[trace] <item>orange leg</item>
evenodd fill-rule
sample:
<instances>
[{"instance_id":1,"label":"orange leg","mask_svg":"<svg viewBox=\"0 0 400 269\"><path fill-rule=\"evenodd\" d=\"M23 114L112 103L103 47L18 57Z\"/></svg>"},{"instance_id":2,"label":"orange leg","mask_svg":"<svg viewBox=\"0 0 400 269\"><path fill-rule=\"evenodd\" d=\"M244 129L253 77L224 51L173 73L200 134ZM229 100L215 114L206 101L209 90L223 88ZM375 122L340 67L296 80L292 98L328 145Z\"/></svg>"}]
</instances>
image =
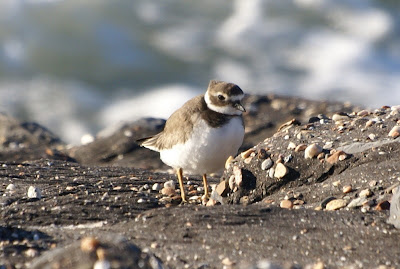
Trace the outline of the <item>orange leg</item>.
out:
<instances>
[{"instance_id":1,"label":"orange leg","mask_svg":"<svg viewBox=\"0 0 400 269\"><path fill-rule=\"evenodd\" d=\"M187 202L185 193L183 183L183 173L182 168L178 168L177 171L178 180L181 192L181 198L183 203L186 203Z\"/></svg>"},{"instance_id":2,"label":"orange leg","mask_svg":"<svg viewBox=\"0 0 400 269\"><path fill-rule=\"evenodd\" d=\"M204 194L205 198L208 198L209 196L208 188L208 184L206 174L204 174L203 177L204 193L205 192Z\"/></svg>"}]
</instances>

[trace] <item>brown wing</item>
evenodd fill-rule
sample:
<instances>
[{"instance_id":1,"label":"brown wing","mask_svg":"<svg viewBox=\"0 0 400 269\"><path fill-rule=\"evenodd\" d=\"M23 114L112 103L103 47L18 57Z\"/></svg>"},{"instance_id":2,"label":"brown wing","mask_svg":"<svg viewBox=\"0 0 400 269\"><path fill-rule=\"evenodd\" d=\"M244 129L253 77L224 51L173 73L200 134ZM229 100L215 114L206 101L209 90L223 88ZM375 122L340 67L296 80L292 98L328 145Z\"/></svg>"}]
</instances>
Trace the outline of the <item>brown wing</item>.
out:
<instances>
[{"instance_id":1,"label":"brown wing","mask_svg":"<svg viewBox=\"0 0 400 269\"><path fill-rule=\"evenodd\" d=\"M174 112L169 118L166 123L163 131L158 134L154 136L138 140L140 145L156 151L172 148L171 147L176 144L183 143L188 140L193 129L193 124L200 116L202 110L206 109L206 105L204 101L204 95L200 95L191 99L185 103L182 107Z\"/></svg>"}]
</instances>

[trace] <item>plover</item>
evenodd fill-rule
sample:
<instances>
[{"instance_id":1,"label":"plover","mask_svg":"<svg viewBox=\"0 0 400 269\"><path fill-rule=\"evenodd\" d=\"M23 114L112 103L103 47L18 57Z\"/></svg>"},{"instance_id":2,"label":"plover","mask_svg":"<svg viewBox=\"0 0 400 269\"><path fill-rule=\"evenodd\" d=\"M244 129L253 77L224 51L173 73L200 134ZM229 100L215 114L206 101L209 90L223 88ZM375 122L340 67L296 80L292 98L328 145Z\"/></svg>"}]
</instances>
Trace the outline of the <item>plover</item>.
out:
<instances>
[{"instance_id":1,"label":"plover","mask_svg":"<svg viewBox=\"0 0 400 269\"><path fill-rule=\"evenodd\" d=\"M195 175L202 175L205 193L205 197L209 197L207 178L207 174L221 170L229 156L235 156L243 141L244 135L244 126L242 114L246 110L241 103L244 94L240 87L235 84L221 81L211 80L205 94L192 98L170 116L166 123L163 131L151 137L144 138L137 141L140 145L155 151L160 152L160 158L166 164L176 169L178 179L181 192L182 202L186 202L186 197L183 185L183 171L188 174Z\"/></svg>"}]
</instances>

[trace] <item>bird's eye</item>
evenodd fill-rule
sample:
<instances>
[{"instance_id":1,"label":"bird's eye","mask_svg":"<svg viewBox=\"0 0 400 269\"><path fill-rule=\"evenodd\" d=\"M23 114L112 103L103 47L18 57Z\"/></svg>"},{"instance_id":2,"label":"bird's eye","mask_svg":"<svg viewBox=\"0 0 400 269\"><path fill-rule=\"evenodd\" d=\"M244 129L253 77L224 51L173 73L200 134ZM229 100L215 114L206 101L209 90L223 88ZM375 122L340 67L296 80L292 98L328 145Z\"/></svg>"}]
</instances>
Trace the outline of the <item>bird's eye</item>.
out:
<instances>
[{"instance_id":1,"label":"bird's eye","mask_svg":"<svg viewBox=\"0 0 400 269\"><path fill-rule=\"evenodd\" d=\"M225 97L223 95L219 95L217 96L220 101L226 100L225 99Z\"/></svg>"}]
</instances>

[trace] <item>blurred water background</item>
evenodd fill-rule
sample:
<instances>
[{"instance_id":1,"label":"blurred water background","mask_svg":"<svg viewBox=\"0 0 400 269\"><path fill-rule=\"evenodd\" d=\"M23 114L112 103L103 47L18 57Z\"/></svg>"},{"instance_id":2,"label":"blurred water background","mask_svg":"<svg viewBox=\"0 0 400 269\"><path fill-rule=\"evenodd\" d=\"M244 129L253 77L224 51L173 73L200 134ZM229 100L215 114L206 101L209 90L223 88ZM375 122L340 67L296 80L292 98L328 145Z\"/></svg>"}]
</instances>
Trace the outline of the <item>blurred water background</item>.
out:
<instances>
[{"instance_id":1,"label":"blurred water background","mask_svg":"<svg viewBox=\"0 0 400 269\"><path fill-rule=\"evenodd\" d=\"M34 120L44 125L70 143L78 143L84 134L97 132L105 127L147 116L166 118L187 99L205 91L210 78L236 82L245 92L262 94L275 93L308 98L347 101L375 108L384 105L400 104L400 1L358 0L223 0L219 1L209 0L196 1L178 0L0 0L0 109L22 120Z\"/></svg>"}]
</instances>

